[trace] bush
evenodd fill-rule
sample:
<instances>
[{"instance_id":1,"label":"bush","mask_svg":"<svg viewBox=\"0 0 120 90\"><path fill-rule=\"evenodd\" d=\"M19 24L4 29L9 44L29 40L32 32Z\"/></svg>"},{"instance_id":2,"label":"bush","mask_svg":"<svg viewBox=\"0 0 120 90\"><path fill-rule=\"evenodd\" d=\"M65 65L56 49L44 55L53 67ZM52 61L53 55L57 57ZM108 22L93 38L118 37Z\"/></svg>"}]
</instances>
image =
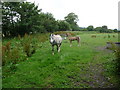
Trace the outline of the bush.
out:
<instances>
[{"instance_id":1,"label":"bush","mask_svg":"<svg viewBox=\"0 0 120 90\"><path fill-rule=\"evenodd\" d=\"M72 36L75 36L75 33L67 31L56 31L58 32L54 32L54 34L60 34L58 35L64 34L68 34Z\"/></svg>"},{"instance_id":2,"label":"bush","mask_svg":"<svg viewBox=\"0 0 120 90\"><path fill-rule=\"evenodd\" d=\"M111 43L112 45L113 46L109 49L113 50L116 57L115 60L115 67L116 65L115 70L115 74L117 74L118 78L118 85L120 88L119 83L120 85L120 77L119 79L120 75L120 47L116 46L114 43Z\"/></svg>"}]
</instances>

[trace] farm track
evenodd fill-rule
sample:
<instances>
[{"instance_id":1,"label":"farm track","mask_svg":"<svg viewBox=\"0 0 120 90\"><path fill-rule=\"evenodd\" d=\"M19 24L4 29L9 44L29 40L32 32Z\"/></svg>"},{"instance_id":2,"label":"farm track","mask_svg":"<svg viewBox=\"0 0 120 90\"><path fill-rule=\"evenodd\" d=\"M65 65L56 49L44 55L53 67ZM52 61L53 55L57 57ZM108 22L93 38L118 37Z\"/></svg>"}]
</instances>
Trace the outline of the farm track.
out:
<instances>
[{"instance_id":1,"label":"farm track","mask_svg":"<svg viewBox=\"0 0 120 90\"><path fill-rule=\"evenodd\" d=\"M78 87L82 84L81 83L87 86L87 85L92 88L115 88L113 87L117 86L112 83L110 83L108 79L110 78L108 78L104 75L102 74L105 72L104 68L104 64L100 63L92 64L94 63L89 63L87 66L86 64L87 68L88 69L82 69L86 72L84 73L80 73L79 78L81 79L78 81L74 80L74 77L69 77L73 83L74 86ZM95 61L95 58L98 56L95 56L94 59Z\"/></svg>"},{"instance_id":2,"label":"farm track","mask_svg":"<svg viewBox=\"0 0 120 90\"><path fill-rule=\"evenodd\" d=\"M102 74L105 72L103 66L103 64L94 64L96 65L91 65L89 69L89 72L93 72L92 73L91 77L90 75L86 76L89 77L93 79L93 81L89 83L90 87L94 88L98 87L99 88L111 88L115 87L113 84L108 81L108 79Z\"/></svg>"},{"instance_id":3,"label":"farm track","mask_svg":"<svg viewBox=\"0 0 120 90\"><path fill-rule=\"evenodd\" d=\"M107 78L104 74L105 70L104 65L104 63L99 63L93 64L92 62L90 66L89 64L89 72L92 72L92 75L91 76L89 75L86 77L90 77L94 80L93 81L89 83L90 87L95 88L97 87L102 88L113 88L117 85L113 85L115 84L109 82L109 78ZM107 47L105 46L100 46L95 48L96 51L100 51L104 54L105 54L108 53L106 54L113 53L113 51L105 48ZM98 60L99 56L100 58L100 55L95 55L93 58L93 60L96 60L94 61Z\"/></svg>"}]
</instances>

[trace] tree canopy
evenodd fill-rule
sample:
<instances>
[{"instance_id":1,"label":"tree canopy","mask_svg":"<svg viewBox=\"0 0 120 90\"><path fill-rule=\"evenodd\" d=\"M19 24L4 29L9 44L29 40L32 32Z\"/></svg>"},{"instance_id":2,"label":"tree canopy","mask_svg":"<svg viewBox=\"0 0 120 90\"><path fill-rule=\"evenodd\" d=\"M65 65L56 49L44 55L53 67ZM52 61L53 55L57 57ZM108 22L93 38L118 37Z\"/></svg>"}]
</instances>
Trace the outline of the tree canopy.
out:
<instances>
[{"instance_id":1,"label":"tree canopy","mask_svg":"<svg viewBox=\"0 0 120 90\"><path fill-rule=\"evenodd\" d=\"M74 29L72 28L76 26L74 25L78 25L76 24L78 19L77 15L76 15L73 13L68 14L68 19L66 16L66 20L56 20L52 14L47 12L48 13L44 13L43 14L42 9L38 9L38 5L37 7L34 3L26 2L6 2L2 3L2 11L3 17L2 15L3 21L2 25L3 27L3 34L6 36L11 36L24 35L25 33L29 33L28 34L32 32L32 33L37 32L43 33L48 32L61 31L59 30L64 31ZM70 21L73 20L72 25L69 21L70 18Z\"/></svg>"}]
</instances>

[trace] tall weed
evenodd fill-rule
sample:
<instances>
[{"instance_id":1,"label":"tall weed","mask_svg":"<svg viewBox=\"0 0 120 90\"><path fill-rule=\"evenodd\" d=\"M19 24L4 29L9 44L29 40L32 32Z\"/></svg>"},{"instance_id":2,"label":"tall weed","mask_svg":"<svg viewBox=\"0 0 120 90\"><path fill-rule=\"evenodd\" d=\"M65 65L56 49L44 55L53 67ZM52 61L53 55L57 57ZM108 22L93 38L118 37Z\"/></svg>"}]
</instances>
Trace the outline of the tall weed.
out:
<instances>
[{"instance_id":1,"label":"tall weed","mask_svg":"<svg viewBox=\"0 0 120 90\"><path fill-rule=\"evenodd\" d=\"M36 49L35 46L36 48L35 43L33 39L34 37L30 35L25 34L23 40L22 39L23 50L25 53L27 57L31 57L30 56L35 53Z\"/></svg>"}]
</instances>

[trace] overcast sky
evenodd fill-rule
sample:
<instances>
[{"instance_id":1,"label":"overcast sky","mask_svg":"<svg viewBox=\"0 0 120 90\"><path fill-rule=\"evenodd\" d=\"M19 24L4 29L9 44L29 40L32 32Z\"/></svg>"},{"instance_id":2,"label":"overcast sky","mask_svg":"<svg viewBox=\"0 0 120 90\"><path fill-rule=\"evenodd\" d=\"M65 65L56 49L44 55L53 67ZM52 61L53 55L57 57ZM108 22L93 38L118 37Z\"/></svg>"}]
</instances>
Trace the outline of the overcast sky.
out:
<instances>
[{"instance_id":1,"label":"overcast sky","mask_svg":"<svg viewBox=\"0 0 120 90\"><path fill-rule=\"evenodd\" d=\"M95 27L106 25L109 27L107 28L113 29L117 28L118 30L118 3L120 0L26 0L29 2L35 2L36 5L39 5L39 9L42 9L42 12L48 12L52 13L57 20L63 20L65 16L66 16L71 12L76 13L74 14L78 15L79 21L78 20L78 25L81 27L86 27L90 25L93 25Z\"/></svg>"}]
</instances>

